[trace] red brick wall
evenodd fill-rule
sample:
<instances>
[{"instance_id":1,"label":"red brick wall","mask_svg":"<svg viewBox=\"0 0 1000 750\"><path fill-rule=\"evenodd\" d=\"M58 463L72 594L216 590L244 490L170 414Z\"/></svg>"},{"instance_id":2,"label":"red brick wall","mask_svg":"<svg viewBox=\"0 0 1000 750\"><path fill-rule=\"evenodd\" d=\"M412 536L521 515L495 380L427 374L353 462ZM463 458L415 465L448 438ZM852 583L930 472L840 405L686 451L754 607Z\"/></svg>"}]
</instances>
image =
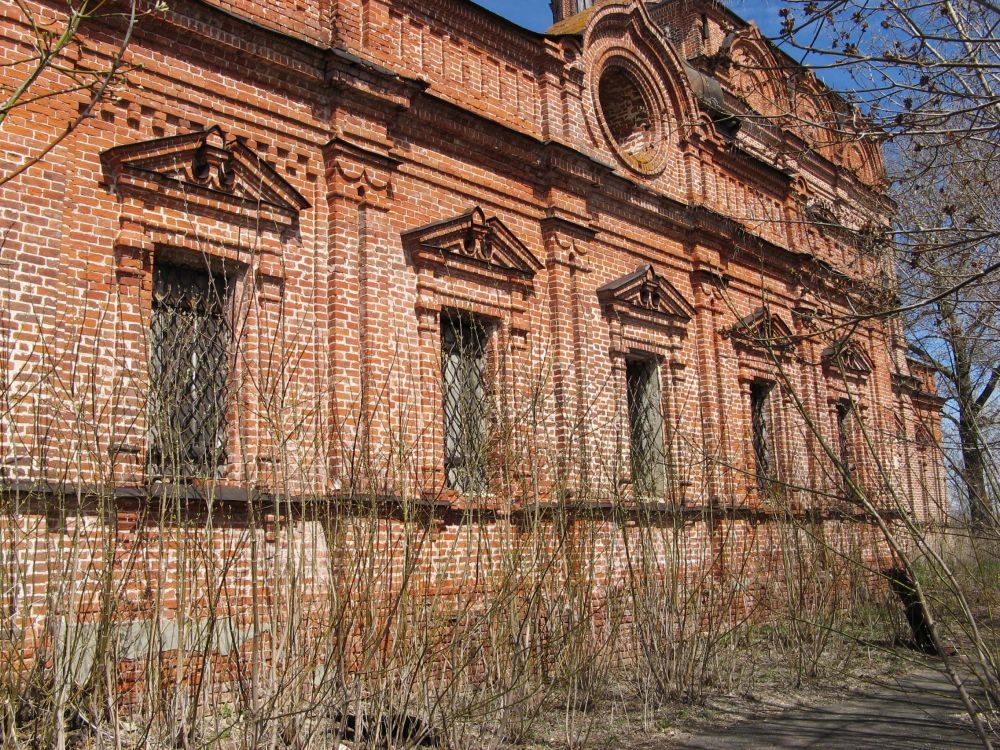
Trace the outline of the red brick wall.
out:
<instances>
[{"instance_id":1,"label":"red brick wall","mask_svg":"<svg viewBox=\"0 0 1000 750\"><path fill-rule=\"evenodd\" d=\"M600 6L581 35L542 39L458 0L307 3L303 8L220 3L230 14L181 0L160 18L144 21L127 55L131 82L52 150L42 163L1 187L3 324L10 402L1 437L8 478L98 485L97 495L144 483L146 367L152 264L165 253L211 258L237 269L241 315L226 488L289 497L341 497L355 489L396 503L417 500L448 505L451 521L436 528L424 552L428 587L485 587L511 540L512 508L573 502L630 505L624 359L637 352L658 357L674 467L671 499L697 518L683 527L682 553L692 571L723 569L747 582L747 607L754 607L753 581L780 568L768 519L781 510L757 495L749 436L749 387L758 378L777 382L775 451L781 477L796 485L785 497L794 511L836 506L840 484L822 443L835 444L835 403L854 398L886 465L896 467L922 520L941 520L946 500L940 462L918 425L939 436L932 381L904 362L889 325L863 325L854 339L871 360L870 372L844 376L823 362L824 341L807 337L776 359L730 334L736 323L764 307L801 335L822 329L824 316L843 311L828 265L856 279L872 279L879 268L842 233L824 229L827 206L847 227L886 221L885 199L788 131L777 134L749 118L735 144L729 144L700 109L678 51L653 29L649 16L615 2ZM439 369L441 310L459 309L498 321L504 357L497 378L512 418L497 492L486 500L444 492ZM162 177L126 186L108 150L207 130L217 125L229 154L237 137L304 201L288 208L185 187L179 199ZM418 256L402 237L418 228L464 214L474 207L499 220L541 265L527 279ZM629 165L606 138L595 85L606 62L633 66L661 117L662 148L647 165ZM646 264L691 307L690 320L622 311L601 302L596 290ZM80 108L80 95L49 98L11 115L0 134L0 154L37 153ZM23 534L12 543L22 566L35 566L24 600L31 616L42 617L52 537L36 508L25 508ZM594 576L611 591L623 575L625 538L645 527L581 521L581 533L608 551ZM239 602L248 583L246 533L253 506L232 511L234 530L220 530L212 543L238 563L228 587ZM322 569L332 562L319 523L293 515L294 539L308 540ZM7 9L1 21L4 56L23 48L26 32ZM485 532L462 524L460 512L482 504L498 516ZM151 587L136 570L124 598L140 612ZM97 26L88 39L97 55L112 50L116 31ZM829 522L831 538L867 538L870 527ZM737 507L740 520L723 530L699 515ZM381 544L391 549L406 528L388 515ZM701 18L686 11L662 20L679 29ZM724 32L714 14L707 45L717 50ZM147 558L172 591L171 564ZM674 40L687 56L700 44L684 33ZM822 441L798 413L797 399L817 423ZM244 174L238 184L253 197L261 187ZM857 467L862 478L876 479L875 461ZM877 503L893 501L872 482Z\"/></svg>"}]
</instances>

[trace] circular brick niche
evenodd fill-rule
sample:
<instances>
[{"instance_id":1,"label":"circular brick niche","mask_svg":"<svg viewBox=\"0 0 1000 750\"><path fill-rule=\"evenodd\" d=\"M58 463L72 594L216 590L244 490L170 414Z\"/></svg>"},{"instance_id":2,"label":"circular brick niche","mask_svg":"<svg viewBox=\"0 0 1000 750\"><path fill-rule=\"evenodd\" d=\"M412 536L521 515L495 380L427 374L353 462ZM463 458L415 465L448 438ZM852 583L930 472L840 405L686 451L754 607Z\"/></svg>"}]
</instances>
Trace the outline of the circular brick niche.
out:
<instances>
[{"instance_id":1,"label":"circular brick niche","mask_svg":"<svg viewBox=\"0 0 1000 750\"><path fill-rule=\"evenodd\" d=\"M632 66L623 62L611 61L604 68L599 78L597 95L599 114L603 129L613 148L629 167L645 174L652 174L662 169L664 142L662 109L657 105L650 86Z\"/></svg>"}]
</instances>

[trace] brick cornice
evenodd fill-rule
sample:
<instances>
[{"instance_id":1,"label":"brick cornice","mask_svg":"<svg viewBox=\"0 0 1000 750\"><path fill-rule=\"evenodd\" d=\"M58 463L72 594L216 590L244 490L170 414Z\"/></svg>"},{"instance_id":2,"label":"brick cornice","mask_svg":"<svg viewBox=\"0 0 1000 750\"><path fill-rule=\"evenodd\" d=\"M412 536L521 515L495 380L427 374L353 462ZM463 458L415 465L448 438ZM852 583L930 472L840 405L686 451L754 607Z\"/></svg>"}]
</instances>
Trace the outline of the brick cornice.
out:
<instances>
[{"instance_id":1,"label":"brick cornice","mask_svg":"<svg viewBox=\"0 0 1000 750\"><path fill-rule=\"evenodd\" d=\"M273 68L293 71L299 75L309 75L309 66L295 63L310 58L314 62L313 73L318 73L322 68L322 55L331 49L330 44L322 44L305 36L296 35L287 30L276 29L220 7L209 0L178 0L170 3L170 11L156 17L157 24L139 24L136 31L138 36L153 33L162 33L162 26L167 25L180 29L187 34L197 34L205 41L224 47L240 55L252 55ZM197 17L199 13L213 18L211 22L203 22ZM230 31L228 24L239 30L239 34Z\"/></svg>"},{"instance_id":2,"label":"brick cornice","mask_svg":"<svg viewBox=\"0 0 1000 750\"><path fill-rule=\"evenodd\" d=\"M361 74L389 80L409 90L427 88L425 82L398 73L384 66L341 48L320 44L315 40L283 30L276 29L220 7L209 0L179 0L162 20L189 31L210 31L206 38L245 54L250 53L273 66L294 70L300 77L304 71L302 65L295 65L294 57L275 49L273 41L278 40L321 56L317 60L318 69L326 69L326 80L331 81L331 71L348 69ZM846 181L856 200L874 215L887 215L894 209L892 200L860 183L856 178L813 149L806 148L803 142L797 158L802 171L813 173L825 184L834 188ZM540 59L553 57L543 44L545 37L523 29L482 8L453 0L438 0L438 5L447 4L458 7L451 10L468 15L470 20L481 17L494 22L497 30L508 35L513 39L537 49ZM216 14L244 27L260 40L249 49L243 44L237 44L235 38L227 41L218 24L208 24L197 30L178 22L183 16L184 3L208 13ZM780 139L766 129L758 127L754 132L765 145L781 150L794 146L795 134L783 131ZM762 170L774 172L779 179L788 177L788 171L770 164L738 141L734 146L743 158L751 158ZM602 164L602 160L575 147L562 144L565 148L576 151L584 158ZM457 108L474 117L486 119L472 109L452 103ZM240 34L239 39L244 42L247 38Z\"/></svg>"},{"instance_id":3,"label":"brick cornice","mask_svg":"<svg viewBox=\"0 0 1000 750\"><path fill-rule=\"evenodd\" d=\"M893 388L896 392L908 394L914 401L926 409L941 410L948 399L935 393L928 392L919 378L902 372L893 372L891 376Z\"/></svg>"},{"instance_id":4,"label":"brick cornice","mask_svg":"<svg viewBox=\"0 0 1000 750\"><path fill-rule=\"evenodd\" d=\"M323 86L333 83L338 91L358 93L388 106L396 119L403 110L416 124L434 112L447 113L447 120L471 142L483 145L498 165L510 170L516 164L523 165L532 181L542 186L553 181L553 172L578 180L594 189L604 188L609 200L620 202L653 218L658 225L666 222L682 232L695 233L717 243L738 242L743 251L759 247L766 262L778 261L787 266L802 258L803 254L772 243L752 233L732 218L702 205L689 205L658 191L642 180L616 170L605 158L564 142L543 139L494 120L458 103L444 99L428 90L426 82L404 76L376 63L340 49L274 29L218 7L207 0L178 0L164 21L187 32L198 31L209 41L239 49L242 55L251 54L268 65L301 75L304 68L294 64L295 57L273 47L276 40L299 51L299 55L315 55L317 77L311 79L319 95ZM236 37L227 42L217 24L202 22L196 30L180 22L185 6L224 18L243 28L248 36L257 40L249 47L235 44ZM770 165L762 164L784 181L788 175ZM607 188L619 180L622 187L607 193ZM821 159L813 153L810 158Z\"/></svg>"},{"instance_id":5,"label":"brick cornice","mask_svg":"<svg viewBox=\"0 0 1000 750\"><path fill-rule=\"evenodd\" d=\"M597 229L577 217L566 214L555 208L550 208L541 222L543 233L555 233L562 234L585 240L593 240L597 234Z\"/></svg>"},{"instance_id":6,"label":"brick cornice","mask_svg":"<svg viewBox=\"0 0 1000 750\"><path fill-rule=\"evenodd\" d=\"M632 210L637 210L655 219L656 224L667 223L678 231L697 234L716 244L732 246L736 242L741 250L759 249L761 257L768 263L776 262L785 267L795 267L813 256L775 244L751 232L735 219L701 204L688 204L661 192L649 184L617 170L608 161L563 142L543 139L489 119L425 90L408 113L416 125L421 118L439 110L443 116L434 118L435 125L446 122L462 132L492 158L509 170L512 164L522 165L536 184L544 187L558 180L561 188L577 182L577 190L595 190L603 192L610 201L623 201ZM790 186L787 176L782 175L783 181Z\"/></svg>"}]
</instances>

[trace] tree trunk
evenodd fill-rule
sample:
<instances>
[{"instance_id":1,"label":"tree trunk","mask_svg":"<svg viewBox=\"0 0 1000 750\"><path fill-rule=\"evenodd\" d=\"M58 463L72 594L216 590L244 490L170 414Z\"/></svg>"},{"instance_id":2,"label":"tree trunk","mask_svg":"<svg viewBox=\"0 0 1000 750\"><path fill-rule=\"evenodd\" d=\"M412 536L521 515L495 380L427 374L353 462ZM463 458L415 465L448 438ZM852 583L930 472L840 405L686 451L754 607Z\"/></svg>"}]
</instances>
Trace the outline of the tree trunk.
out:
<instances>
[{"instance_id":1,"label":"tree trunk","mask_svg":"<svg viewBox=\"0 0 1000 750\"><path fill-rule=\"evenodd\" d=\"M977 526L989 525L993 516L990 499L987 491L985 458L983 452L980 430L981 408L978 403L971 369L962 341L955 341L956 364L955 369L955 385L959 411L959 421L958 432L963 463L962 479L969 508L971 522Z\"/></svg>"}]
</instances>

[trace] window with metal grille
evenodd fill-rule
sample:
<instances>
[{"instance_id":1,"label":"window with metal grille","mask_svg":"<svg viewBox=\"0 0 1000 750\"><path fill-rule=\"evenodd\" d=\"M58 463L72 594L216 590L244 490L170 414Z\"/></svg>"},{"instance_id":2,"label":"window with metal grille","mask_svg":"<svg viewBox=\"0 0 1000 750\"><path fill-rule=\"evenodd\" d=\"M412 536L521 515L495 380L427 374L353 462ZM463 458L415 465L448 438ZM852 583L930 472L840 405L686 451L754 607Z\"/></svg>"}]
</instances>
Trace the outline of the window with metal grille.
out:
<instances>
[{"instance_id":1,"label":"window with metal grille","mask_svg":"<svg viewBox=\"0 0 1000 750\"><path fill-rule=\"evenodd\" d=\"M762 493L767 491L771 483L776 477L776 470L773 446L772 425L772 397L773 383L758 382L752 385L750 395L752 440L755 463L756 480L758 488Z\"/></svg>"},{"instance_id":2,"label":"window with metal grille","mask_svg":"<svg viewBox=\"0 0 1000 750\"><path fill-rule=\"evenodd\" d=\"M149 360L150 390L148 403L149 437L148 463L150 476L172 478L214 478L219 476L226 462L227 394L231 330L226 319L226 279L203 270L157 263L154 268L153 305L150 330Z\"/></svg>"},{"instance_id":3,"label":"window with metal grille","mask_svg":"<svg viewBox=\"0 0 1000 750\"><path fill-rule=\"evenodd\" d=\"M482 494L488 491L490 434L493 414L490 404L488 369L489 349L492 327L481 319L471 316L445 313L441 319L443 411L444 417L445 469L447 487L462 492Z\"/></svg>"},{"instance_id":4,"label":"window with metal grille","mask_svg":"<svg viewBox=\"0 0 1000 750\"><path fill-rule=\"evenodd\" d=\"M855 484L857 480L853 456L854 426L855 413L854 406L850 400L839 400L836 406L836 414L838 449L841 471L842 485L847 499L852 500L856 499Z\"/></svg>"},{"instance_id":5,"label":"window with metal grille","mask_svg":"<svg viewBox=\"0 0 1000 750\"><path fill-rule=\"evenodd\" d=\"M16 535L8 534L6 539L0 540L0 643L11 640L16 634L17 612L21 590L20 577L19 556L15 541Z\"/></svg>"},{"instance_id":6,"label":"window with metal grille","mask_svg":"<svg viewBox=\"0 0 1000 750\"><path fill-rule=\"evenodd\" d=\"M568 5L562 4L565 11L566 17L582 12L593 5L594 0L572 0ZM554 17L558 19L562 16L562 12L559 7L560 4L558 0L552 0L552 8Z\"/></svg>"},{"instance_id":7,"label":"window with metal grille","mask_svg":"<svg viewBox=\"0 0 1000 750\"><path fill-rule=\"evenodd\" d=\"M627 359L626 367L627 399L630 433L630 449L632 476L636 497L655 497L663 495L666 463L665 459L660 382L657 363L653 359Z\"/></svg>"}]
</instances>

